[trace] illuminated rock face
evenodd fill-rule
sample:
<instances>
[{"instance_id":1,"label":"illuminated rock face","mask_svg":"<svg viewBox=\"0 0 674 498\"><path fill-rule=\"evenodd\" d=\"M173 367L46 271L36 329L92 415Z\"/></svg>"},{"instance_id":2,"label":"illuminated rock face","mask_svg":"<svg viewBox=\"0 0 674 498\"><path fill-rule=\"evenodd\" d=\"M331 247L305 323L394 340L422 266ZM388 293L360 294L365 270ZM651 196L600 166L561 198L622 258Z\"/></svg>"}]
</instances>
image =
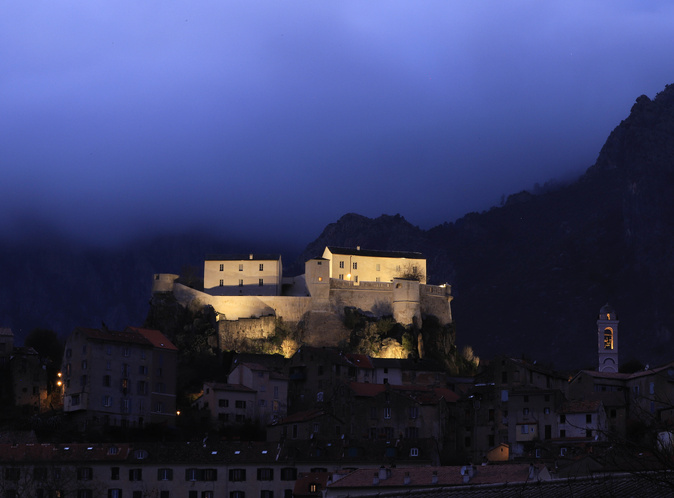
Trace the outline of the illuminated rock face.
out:
<instances>
[{"instance_id":1,"label":"illuminated rock face","mask_svg":"<svg viewBox=\"0 0 674 498\"><path fill-rule=\"evenodd\" d=\"M601 308L597 322L598 334L598 358L599 364L597 369L601 372L618 372L618 326L619 322L616 314L612 307L607 304Z\"/></svg>"}]
</instances>

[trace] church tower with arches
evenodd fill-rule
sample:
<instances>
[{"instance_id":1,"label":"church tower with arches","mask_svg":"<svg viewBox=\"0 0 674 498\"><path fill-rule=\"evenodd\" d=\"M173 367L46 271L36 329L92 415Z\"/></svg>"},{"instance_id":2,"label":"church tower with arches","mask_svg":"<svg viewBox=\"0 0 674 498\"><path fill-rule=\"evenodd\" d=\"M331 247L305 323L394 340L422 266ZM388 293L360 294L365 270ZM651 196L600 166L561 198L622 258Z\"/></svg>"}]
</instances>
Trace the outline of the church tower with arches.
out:
<instances>
[{"instance_id":1,"label":"church tower with arches","mask_svg":"<svg viewBox=\"0 0 674 498\"><path fill-rule=\"evenodd\" d=\"M617 316L613 308L608 303L601 308L597 322L598 334L598 360L599 364L598 368L599 372L618 372L618 321Z\"/></svg>"}]
</instances>

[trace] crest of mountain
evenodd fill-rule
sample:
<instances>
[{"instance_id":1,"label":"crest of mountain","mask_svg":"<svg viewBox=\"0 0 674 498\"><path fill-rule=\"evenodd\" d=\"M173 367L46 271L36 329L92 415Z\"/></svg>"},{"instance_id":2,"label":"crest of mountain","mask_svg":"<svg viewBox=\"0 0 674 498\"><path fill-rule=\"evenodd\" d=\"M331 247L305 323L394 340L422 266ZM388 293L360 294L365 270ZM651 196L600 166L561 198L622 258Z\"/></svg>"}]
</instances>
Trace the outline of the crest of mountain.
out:
<instances>
[{"instance_id":1,"label":"crest of mountain","mask_svg":"<svg viewBox=\"0 0 674 498\"><path fill-rule=\"evenodd\" d=\"M446 223L423 232L398 216L383 216L373 219L351 214L328 226L317 240L308 246L302 257L315 256L319 247L337 245L422 251L427 257L430 283L451 282L455 298L453 306L458 342L472 345L479 356L489 358L500 351L551 362L560 367L594 367L596 362L596 314L608 300L621 316L621 337L624 362L634 357L652 363L673 359L674 308L669 301L674 292L674 142L674 85L669 86L652 100L645 96L639 96L628 117L610 134L595 164L575 183L538 195L524 192L510 196L504 206L481 213L471 213L453 223Z\"/></svg>"}]
</instances>

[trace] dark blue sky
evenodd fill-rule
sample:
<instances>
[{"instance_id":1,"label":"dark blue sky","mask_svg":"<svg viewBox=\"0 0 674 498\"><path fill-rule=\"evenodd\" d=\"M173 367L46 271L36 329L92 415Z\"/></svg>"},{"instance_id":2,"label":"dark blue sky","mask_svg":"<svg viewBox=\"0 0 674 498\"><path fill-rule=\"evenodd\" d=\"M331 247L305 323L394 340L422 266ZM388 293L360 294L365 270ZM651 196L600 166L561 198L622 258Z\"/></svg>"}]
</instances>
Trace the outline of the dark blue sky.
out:
<instances>
[{"instance_id":1,"label":"dark blue sky","mask_svg":"<svg viewBox=\"0 0 674 498\"><path fill-rule=\"evenodd\" d=\"M96 242L185 227L207 227L225 234L251 234L310 242L328 224L349 211L371 216L399 213L423 229L499 203L501 197L549 180L575 177L594 162L604 141L642 93L652 97L674 79L671 61L674 44L674 5L667 1L460 2L456 1L209 1L3 2L0 21L0 230L11 237L18 224L49 224Z\"/></svg>"}]
</instances>

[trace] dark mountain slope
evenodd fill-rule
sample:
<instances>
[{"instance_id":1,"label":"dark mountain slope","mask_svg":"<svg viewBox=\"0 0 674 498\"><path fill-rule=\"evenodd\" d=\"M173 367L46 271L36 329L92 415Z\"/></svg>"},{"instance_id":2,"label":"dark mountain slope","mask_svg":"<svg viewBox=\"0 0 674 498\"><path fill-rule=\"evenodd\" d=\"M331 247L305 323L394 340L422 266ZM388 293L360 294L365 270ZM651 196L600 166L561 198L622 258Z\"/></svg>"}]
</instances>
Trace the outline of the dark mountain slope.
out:
<instances>
[{"instance_id":1,"label":"dark mountain slope","mask_svg":"<svg viewBox=\"0 0 674 498\"><path fill-rule=\"evenodd\" d=\"M520 354L566 366L594 366L597 341L595 322L599 308L608 301L617 309L620 320L620 351L623 361L635 356L651 363L674 359L671 332L674 322L669 302L674 294L674 161L674 86L669 86L653 100L640 96L628 117L611 133L596 162L581 179L571 185L537 196L525 192L511 196L505 206L482 213L471 213L453 223L447 223L425 232L401 227L401 220L385 217L353 223L351 218L329 226L311 248L327 245L354 245L353 240L368 248L421 250L427 255L431 282L451 282L455 298L453 305L459 342L473 345L478 355L489 357L498 352Z\"/></svg>"}]
</instances>

